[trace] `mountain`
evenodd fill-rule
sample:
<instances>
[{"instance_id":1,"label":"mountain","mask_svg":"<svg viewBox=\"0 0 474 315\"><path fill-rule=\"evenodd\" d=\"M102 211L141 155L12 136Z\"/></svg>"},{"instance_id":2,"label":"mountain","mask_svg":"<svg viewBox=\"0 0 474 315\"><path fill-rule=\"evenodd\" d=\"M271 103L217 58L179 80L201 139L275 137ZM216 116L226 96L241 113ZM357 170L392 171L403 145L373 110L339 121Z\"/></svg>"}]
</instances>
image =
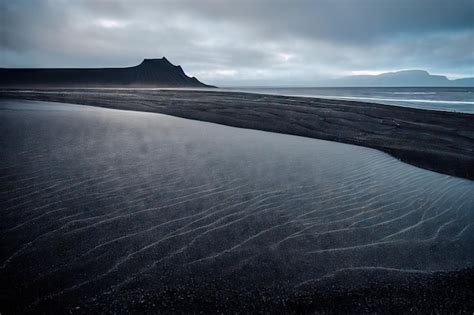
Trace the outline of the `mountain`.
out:
<instances>
[{"instance_id":1,"label":"mountain","mask_svg":"<svg viewBox=\"0 0 474 315\"><path fill-rule=\"evenodd\" d=\"M470 87L474 87L474 77L472 78L465 78L453 80L453 83L457 86Z\"/></svg>"},{"instance_id":2,"label":"mountain","mask_svg":"<svg viewBox=\"0 0 474 315\"><path fill-rule=\"evenodd\" d=\"M423 70L405 70L401 71L384 73L377 75L363 75L349 76L337 79L336 79L330 83L335 86L365 87L400 86L445 86L449 87L460 86L474 86L474 78L469 78L453 80L449 80L446 76L438 75L433 75Z\"/></svg>"},{"instance_id":3,"label":"mountain","mask_svg":"<svg viewBox=\"0 0 474 315\"><path fill-rule=\"evenodd\" d=\"M0 68L0 86L3 87L192 87L212 87L201 82L194 77L188 77L180 66L175 66L164 57L160 59L144 59L139 65L125 68L51 68L47 69L35 68L19 68L15 69L11 68Z\"/></svg>"}]
</instances>

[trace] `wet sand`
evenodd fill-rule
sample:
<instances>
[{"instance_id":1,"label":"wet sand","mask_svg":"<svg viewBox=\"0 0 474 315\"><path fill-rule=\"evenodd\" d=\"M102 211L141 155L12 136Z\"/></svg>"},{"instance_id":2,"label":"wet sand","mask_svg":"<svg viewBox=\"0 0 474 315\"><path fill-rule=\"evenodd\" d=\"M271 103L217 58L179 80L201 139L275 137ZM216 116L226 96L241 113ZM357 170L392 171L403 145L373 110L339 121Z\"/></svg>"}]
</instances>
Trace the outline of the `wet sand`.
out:
<instances>
[{"instance_id":1,"label":"wet sand","mask_svg":"<svg viewBox=\"0 0 474 315\"><path fill-rule=\"evenodd\" d=\"M472 272L474 231L474 182L414 167L377 150L322 140L237 128L157 114L64 104L13 100L0 102L0 193L0 313L118 313L147 311L160 313L221 312L369 312L408 311L473 312Z\"/></svg>"},{"instance_id":2,"label":"wet sand","mask_svg":"<svg viewBox=\"0 0 474 315\"><path fill-rule=\"evenodd\" d=\"M233 126L302 136L359 145L381 150L407 163L438 172L474 180L474 115L466 114L414 109L369 103L335 100L264 95L234 92L174 90L91 89L87 90L73 89L75 90L38 90L20 91L0 90L0 98L12 98L71 103L138 111L153 112Z\"/></svg>"}]
</instances>

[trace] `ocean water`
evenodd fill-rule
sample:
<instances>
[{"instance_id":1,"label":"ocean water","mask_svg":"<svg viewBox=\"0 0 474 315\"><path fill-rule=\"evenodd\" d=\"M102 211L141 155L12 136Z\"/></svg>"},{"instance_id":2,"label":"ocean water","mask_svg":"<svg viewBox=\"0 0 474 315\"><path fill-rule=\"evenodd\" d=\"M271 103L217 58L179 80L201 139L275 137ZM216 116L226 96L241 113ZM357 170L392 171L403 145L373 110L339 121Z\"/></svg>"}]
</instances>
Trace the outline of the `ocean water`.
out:
<instances>
[{"instance_id":1,"label":"ocean water","mask_svg":"<svg viewBox=\"0 0 474 315\"><path fill-rule=\"evenodd\" d=\"M0 209L0 288L8 298L19 301L33 312L38 303L64 304L68 308L106 295L112 287L116 294L134 288L157 290L167 286L219 291L284 290L295 292L308 286L331 285L334 278L353 286L368 277L402 276L471 267L474 260L474 182L414 167L377 150L322 140L231 127L151 113L124 111L65 104L22 101L2 101L0 105L0 167L1 190Z\"/></svg>"},{"instance_id":2,"label":"ocean water","mask_svg":"<svg viewBox=\"0 0 474 315\"><path fill-rule=\"evenodd\" d=\"M376 87L369 88L363 87L357 87L353 88L345 87L324 88L314 87L281 88L265 87L247 87L243 88L225 88L234 91L242 91L256 93L293 96L316 97L359 101L425 109L470 113L474 113L474 87L386 87L388 88Z\"/></svg>"}]
</instances>

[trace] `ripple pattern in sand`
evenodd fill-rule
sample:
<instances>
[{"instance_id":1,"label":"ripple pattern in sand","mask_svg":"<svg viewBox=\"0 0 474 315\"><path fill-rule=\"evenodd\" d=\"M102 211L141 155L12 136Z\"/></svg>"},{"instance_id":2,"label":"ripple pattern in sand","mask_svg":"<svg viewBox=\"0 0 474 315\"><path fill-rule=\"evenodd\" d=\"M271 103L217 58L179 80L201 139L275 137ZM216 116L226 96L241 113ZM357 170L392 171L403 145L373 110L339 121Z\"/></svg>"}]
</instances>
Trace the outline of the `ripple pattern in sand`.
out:
<instances>
[{"instance_id":1,"label":"ripple pattern in sand","mask_svg":"<svg viewBox=\"0 0 474 315\"><path fill-rule=\"evenodd\" d=\"M379 151L336 143L222 126L153 114L118 111L78 106L22 102L18 105L10 101L0 105L1 164L0 279L31 307L46 300L63 299L76 294L91 296L110 290L138 286L186 285L217 281L223 286L262 286L283 285L296 288L329 279L339 272L370 270L393 272L427 272L471 267L473 259L474 213L474 182L427 171L403 163Z\"/></svg>"}]
</instances>

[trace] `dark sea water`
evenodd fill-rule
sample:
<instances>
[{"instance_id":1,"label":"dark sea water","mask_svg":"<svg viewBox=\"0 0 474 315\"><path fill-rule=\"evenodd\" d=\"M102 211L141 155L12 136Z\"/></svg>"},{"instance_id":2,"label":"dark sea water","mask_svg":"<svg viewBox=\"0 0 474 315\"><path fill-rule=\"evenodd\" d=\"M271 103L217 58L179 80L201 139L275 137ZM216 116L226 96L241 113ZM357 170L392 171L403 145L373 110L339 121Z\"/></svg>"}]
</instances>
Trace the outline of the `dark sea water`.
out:
<instances>
[{"instance_id":1,"label":"dark sea water","mask_svg":"<svg viewBox=\"0 0 474 315\"><path fill-rule=\"evenodd\" d=\"M56 307L63 313L80 305L111 299L118 293L133 299L132 291L145 289L159 292L168 288L191 288L194 294L223 294L223 300L237 296L269 291L269 295L331 287L336 282L344 287L360 285L366 279L403 278L471 267L474 260L474 182L417 168L376 150L333 142L231 127L151 113L124 111L65 104L23 101L5 101L0 103L0 216L0 287L4 300L17 312L28 310L34 313Z\"/></svg>"},{"instance_id":2,"label":"dark sea water","mask_svg":"<svg viewBox=\"0 0 474 315\"><path fill-rule=\"evenodd\" d=\"M378 87L367 88L363 87L357 87L353 88L345 87L324 88L310 87L284 88L264 87L247 87L243 88L230 88L230 90L246 91L246 92L293 96L316 97L340 99L378 103L392 105L417 108L468 113L474 113L474 87L390 87L386 88Z\"/></svg>"}]
</instances>

